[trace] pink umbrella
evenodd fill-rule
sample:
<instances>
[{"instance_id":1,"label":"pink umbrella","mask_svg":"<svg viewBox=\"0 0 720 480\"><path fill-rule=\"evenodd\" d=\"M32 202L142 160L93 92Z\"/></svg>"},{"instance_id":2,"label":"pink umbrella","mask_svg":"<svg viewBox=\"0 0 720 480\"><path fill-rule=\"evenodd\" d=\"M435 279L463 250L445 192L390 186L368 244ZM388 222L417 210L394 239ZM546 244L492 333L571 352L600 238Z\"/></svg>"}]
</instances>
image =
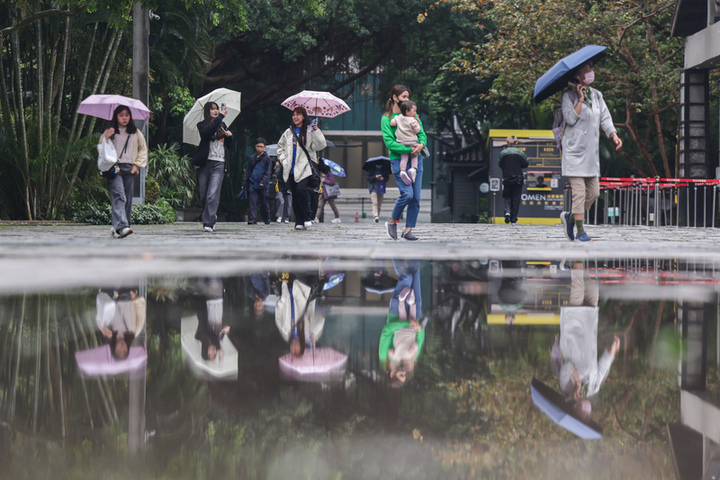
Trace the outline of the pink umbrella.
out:
<instances>
[{"instance_id":1,"label":"pink umbrella","mask_svg":"<svg viewBox=\"0 0 720 480\"><path fill-rule=\"evenodd\" d=\"M287 377L303 381L321 381L339 377L344 371L347 361L347 355L341 353L331 348L322 348L312 349L308 348L300 358L289 354L279 358L279 366L282 373Z\"/></svg>"},{"instance_id":2,"label":"pink umbrella","mask_svg":"<svg viewBox=\"0 0 720 480\"><path fill-rule=\"evenodd\" d=\"M147 352L144 345L132 346L126 359L118 360L112 357L109 345L104 345L99 347L87 350L77 351L75 355L79 370L86 376L109 376L127 373L143 368L147 360Z\"/></svg>"},{"instance_id":3,"label":"pink umbrella","mask_svg":"<svg viewBox=\"0 0 720 480\"><path fill-rule=\"evenodd\" d=\"M117 106L122 105L129 107L133 120L147 120L151 111L139 100L130 98L120 95L95 95L91 95L82 101L76 112L97 117L111 121L114 110Z\"/></svg>"},{"instance_id":4,"label":"pink umbrella","mask_svg":"<svg viewBox=\"0 0 720 480\"><path fill-rule=\"evenodd\" d=\"M350 111L350 107L341 99L328 92L305 90L297 94L290 96L281 104L291 110L299 106L305 107L309 115L321 117L332 118L346 112Z\"/></svg>"}]
</instances>

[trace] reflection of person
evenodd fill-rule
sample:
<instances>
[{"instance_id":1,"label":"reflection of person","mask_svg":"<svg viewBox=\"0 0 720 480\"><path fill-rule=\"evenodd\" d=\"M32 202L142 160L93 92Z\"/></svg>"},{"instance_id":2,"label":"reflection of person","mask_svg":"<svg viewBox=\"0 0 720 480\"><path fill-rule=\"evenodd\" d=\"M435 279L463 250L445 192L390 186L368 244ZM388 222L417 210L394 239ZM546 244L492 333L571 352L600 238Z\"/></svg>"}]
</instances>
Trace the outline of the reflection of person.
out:
<instances>
[{"instance_id":1,"label":"reflection of person","mask_svg":"<svg viewBox=\"0 0 720 480\"><path fill-rule=\"evenodd\" d=\"M416 320L421 314L421 291L419 271L419 265L417 260L392 260L399 278L391 300L386 324L381 333L379 344L379 358L381 366L387 374L392 387L400 387L413 377L415 367L425 340L425 328Z\"/></svg>"},{"instance_id":2,"label":"reflection of person","mask_svg":"<svg viewBox=\"0 0 720 480\"><path fill-rule=\"evenodd\" d=\"M200 143L193 157L192 162L195 167L200 198L203 205L202 222L204 231L212 233L216 223L222 185L224 174L227 170L230 159L232 134L222 120L228 112L225 107L221 110L215 102L207 102L204 107L204 120L197 125L200 136Z\"/></svg>"},{"instance_id":3,"label":"reflection of person","mask_svg":"<svg viewBox=\"0 0 720 480\"><path fill-rule=\"evenodd\" d=\"M310 196L315 194L308 188L308 181L311 173L310 161L317 163L317 157L316 152L325 149L327 144L324 136L316 124L309 126L307 112L304 107L300 106L294 109L292 113L292 125L282 135L278 142L277 157L283 165L283 181L287 183L292 193L292 202L296 225L295 229L302 230L311 226L315 212L310 210L311 200Z\"/></svg>"},{"instance_id":4,"label":"reflection of person","mask_svg":"<svg viewBox=\"0 0 720 480\"><path fill-rule=\"evenodd\" d=\"M367 167L367 172L368 188L371 198L373 212L374 222L378 223L384 196L386 189L386 185L389 179L390 171L390 162L376 161Z\"/></svg>"},{"instance_id":5,"label":"reflection of person","mask_svg":"<svg viewBox=\"0 0 720 480\"><path fill-rule=\"evenodd\" d=\"M575 239L583 242L592 241L583 228L584 213L592 205L599 195L600 160L599 155L599 132L601 128L616 146L616 150L622 148L622 142L618 136L609 111L600 91L588 87L594 81L593 63L587 63L578 68L573 82L569 82L569 87L562 95L562 113L566 125L562 140L562 175L568 177L572 190L572 212L562 212L560 216L566 237L571 241Z\"/></svg>"},{"instance_id":6,"label":"reflection of person","mask_svg":"<svg viewBox=\"0 0 720 480\"><path fill-rule=\"evenodd\" d=\"M201 357L205 360L214 360L218 358L222 359L224 355L221 343L222 338L229 333L230 327L223 324L223 300L224 288L221 278L199 278L196 283L194 294L190 297L190 301L196 313L198 320L198 324L195 338L201 342Z\"/></svg>"},{"instance_id":7,"label":"reflection of person","mask_svg":"<svg viewBox=\"0 0 720 480\"><path fill-rule=\"evenodd\" d=\"M524 280L520 273L520 261L503 261L502 264L504 273L501 282L497 295L499 304L505 312L505 323L510 325L515 323L516 312L525 304L527 297L527 292L521 287Z\"/></svg>"},{"instance_id":8,"label":"reflection of person","mask_svg":"<svg viewBox=\"0 0 720 480\"><path fill-rule=\"evenodd\" d=\"M390 125L396 128L396 140L403 145L412 147L419 143L418 134L421 130L420 124L417 114L417 106L413 101L404 101L399 104L401 115L393 117L390 121ZM400 153L400 176L405 186L414 183L417 172L418 158L418 154L408 153ZM408 169L408 163L411 165Z\"/></svg>"},{"instance_id":9,"label":"reflection of person","mask_svg":"<svg viewBox=\"0 0 720 480\"><path fill-rule=\"evenodd\" d=\"M146 319L146 302L144 297L138 295L138 289L128 289L108 290L102 289L96 297L97 307L96 323L110 347L113 358L120 360L127 358L133 341L144 330Z\"/></svg>"},{"instance_id":10,"label":"reflection of person","mask_svg":"<svg viewBox=\"0 0 720 480\"><path fill-rule=\"evenodd\" d=\"M517 217L521 201L522 189L524 181L523 169L528 167L528 161L525 152L517 148L518 140L516 136L512 135L507 137L506 142L506 148L501 151L499 155L499 165L502 171L503 183L503 197L505 204L505 223L511 223L515 225L518 219Z\"/></svg>"},{"instance_id":11,"label":"reflection of person","mask_svg":"<svg viewBox=\"0 0 720 480\"><path fill-rule=\"evenodd\" d=\"M278 329L285 341L289 343L290 352L293 356L300 357L304 354L307 345L313 347L322 334L325 322L325 317L316 311L316 299L322 290L324 284L317 275L297 276L293 274L284 274L281 280L280 296L275 307L275 319Z\"/></svg>"},{"instance_id":12,"label":"reflection of person","mask_svg":"<svg viewBox=\"0 0 720 480\"><path fill-rule=\"evenodd\" d=\"M399 198L397 199L390 218L386 224L387 235L394 240L398 240L397 229L397 223L401 217L405 207L407 207L406 226L400 237L411 242L419 239L411 232L416 225L420 207L420 202L423 168L422 157L418 156L418 164L415 182L407 186L400 175L400 155L404 153L420 155L427 142L427 137L422 127L422 122L418 120L421 127L418 137L419 142L413 146L407 146L400 143L396 140L395 132L396 128L390 125L391 120L401 114L399 103L409 100L410 92L406 86L396 84L391 91L390 97L386 103L386 111L381 120L381 129L384 143L388 149L392 169L400 194Z\"/></svg>"},{"instance_id":13,"label":"reflection of person","mask_svg":"<svg viewBox=\"0 0 720 480\"><path fill-rule=\"evenodd\" d=\"M266 142L265 138L259 137L255 143L255 153L250 157L245 170L244 180L242 188L246 189L249 202L250 210L248 220L248 224L253 225L257 223L257 205L259 199L263 222L268 225L271 220L270 216L269 191L270 177L272 173L273 163L269 155L265 152Z\"/></svg>"},{"instance_id":14,"label":"reflection of person","mask_svg":"<svg viewBox=\"0 0 720 480\"><path fill-rule=\"evenodd\" d=\"M261 316L264 310L264 300L270 295L270 282L268 273L257 273L249 275L247 285L248 297L253 300L253 310L256 316Z\"/></svg>"},{"instance_id":15,"label":"reflection of person","mask_svg":"<svg viewBox=\"0 0 720 480\"><path fill-rule=\"evenodd\" d=\"M616 335L612 344L598 360L597 353L598 305L598 283L586 277L581 263L577 263L571 271L571 288L569 305L561 308L559 347L559 361L555 366L559 368L559 387L574 404L573 409L583 419L588 419L592 407L587 399L596 394L607 377L612 363L620 345L620 340Z\"/></svg>"},{"instance_id":16,"label":"reflection of person","mask_svg":"<svg viewBox=\"0 0 720 480\"><path fill-rule=\"evenodd\" d=\"M544 180L545 180L543 176L538 176L537 178L536 176L535 187L539 188L543 188L547 187Z\"/></svg>"},{"instance_id":17,"label":"reflection of person","mask_svg":"<svg viewBox=\"0 0 720 480\"><path fill-rule=\"evenodd\" d=\"M112 234L114 238L124 238L134 232L130 226L132 218L132 203L134 184L134 176L138 174L141 168L147 167L148 155L145 138L135 125L129 107L120 104L114 111L110 126L103 134L101 138L107 139L113 143L118 156L117 165L111 169L116 173L107 177L112 209Z\"/></svg>"}]
</instances>

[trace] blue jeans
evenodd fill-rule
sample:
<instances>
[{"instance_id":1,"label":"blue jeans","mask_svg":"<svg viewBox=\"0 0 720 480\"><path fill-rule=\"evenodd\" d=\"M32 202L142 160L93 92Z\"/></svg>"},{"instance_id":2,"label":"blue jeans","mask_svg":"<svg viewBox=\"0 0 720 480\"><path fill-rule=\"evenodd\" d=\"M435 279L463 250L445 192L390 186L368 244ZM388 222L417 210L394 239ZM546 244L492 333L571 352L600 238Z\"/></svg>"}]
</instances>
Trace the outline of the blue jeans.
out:
<instances>
[{"instance_id":1,"label":"blue jeans","mask_svg":"<svg viewBox=\"0 0 720 480\"><path fill-rule=\"evenodd\" d=\"M196 170L200 198L203 205L202 222L204 226L214 227L217 217L217 212L220 201L220 196L224 175L224 162L209 160L201 167Z\"/></svg>"},{"instance_id":2,"label":"blue jeans","mask_svg":"<svg viewBox=\"0 0 720 480\"><path fill-rule=\"evenodd\" d=\"M422 156L418 155L418 164L415 182L410 185L405 185L400 176L400 159L392 159L391 162L392 169L400 194L396 202L392 212L392 218L398 221L407 205L406 228L415 228L420 208L420 202L423 168L423 160Z\"/></svg>"},{"instance_id":3,"label":"blue jeans","mask_svg":"<svg viewBox=\"0 0 720 480\"><path fill-rule=\"evenodd\" d=\"M416 318L420 319L422 315L422 304L419 265L419 261L412 259L406 260L393 259L392 261L395 271L399 278L391 299L389 313L394 314L399 314L399 296L404 287L409 287L414 291L415 299ZM407 306L406 308L413 308L413 306Z\"/></svg>"}]
</instances>

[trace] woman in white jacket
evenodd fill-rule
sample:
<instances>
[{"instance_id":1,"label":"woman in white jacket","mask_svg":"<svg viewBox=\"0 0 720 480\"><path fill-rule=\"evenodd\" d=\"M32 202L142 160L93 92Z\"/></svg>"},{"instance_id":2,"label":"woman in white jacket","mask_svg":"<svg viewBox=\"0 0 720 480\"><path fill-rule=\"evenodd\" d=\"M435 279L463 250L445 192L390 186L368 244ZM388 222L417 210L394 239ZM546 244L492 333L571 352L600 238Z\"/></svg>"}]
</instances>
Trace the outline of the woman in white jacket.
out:
<instances>
[{"instance_id":1,"label":"woman in white jacket","mask_svg":"<svg viewBox=\"0 0 720 480\"><path fill-rule=\"evenodd\" d=\"M292 113L292 125L282 135L278 142L277 157L283 167L283 180L290 188L292 195L292 202L296 225L294 229L303 230L310 226L315 213L310 207L310 191L308 187L308 180L312 172L309 162L311 161L317 164L317 157L316 152L325 149L327 144L323 134L315 124L309 126L307 112L304 107L300 106L294 109Z\"/></svg>"},{"instance_id":2,"label":"woman in white jacket","mask_svg":"<svg viewBox=\"0 0 720 480\"><path fill-rule=\"evenodd\" d=\"M622 147L622 142L618 136L608 109L601 92L588 86L594 81L593 63L586 63L576 71L575 82L569 82L569 87L562 95L562 112L566 126L562 140L562 175L568 177L572 190L572 212L562 212L560 216L566 236L571 241L575 239L585 242L592 241L584 230L583 221L585 212L599 196L600 165L599 160L599 133L600 127L616 146L616 151Z\"/></svg>"}]
</instances>

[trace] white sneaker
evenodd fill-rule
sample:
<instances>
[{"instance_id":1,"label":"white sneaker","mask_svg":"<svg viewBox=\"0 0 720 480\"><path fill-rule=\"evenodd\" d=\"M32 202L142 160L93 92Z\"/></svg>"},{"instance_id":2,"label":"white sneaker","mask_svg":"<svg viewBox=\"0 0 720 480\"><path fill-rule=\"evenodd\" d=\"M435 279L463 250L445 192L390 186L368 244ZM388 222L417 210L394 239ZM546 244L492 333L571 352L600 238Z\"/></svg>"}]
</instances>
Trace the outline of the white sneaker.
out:
<instances>
[{"instance_id":1,"label":"white sneaker","mask_svg":"<svg viewBox=\"0 0 720 480\"><path fill-rule=\"evenodd\" d=\"M375 216L374 218L374 222L377 223L379 223L379 216Z\"/></svg>"},{"instance_id":2,"label":"white sneaker","mask_svg":"<svg viewBox=\"0 0 720 480\"><path fill-rule=\"evenodd\" d=\"M304 227L307 228L308 228L312 226L312 222L311 221L308 221L304 222Z\"/></svg>"},{"instance_id":3,"label":"white sneaker","mask_svg":"<svg viewBox=\"0 0 720 480\"><path fill-rule=\"evenodd\" d=\"M111 229L111 237L114 238L118 238L118 236L114 228L112 226Z\"/></svg>"},{"instance_id":4,"label":"white sneaker","mask_svg":"<svg viewBox=\"0 0 720 480\"><path fill-rule=\"evenodd\" d=\"M314 220L310 221L313 223L320 223L319 219L317 218L319 217L315 217Z\"/></svg>"},{"instance_id":5,"label":"white sneaker","mask_svg":"<svg viewBox=\"0 0 720 480\"><path fill-rule=\"evenodd\" d=\"M303 225L295 225L295 229L298 230L304 230L307 228Z\"/></svg>"},{"instance_id":6,"label":"white sneaker","mask_svg":"<svg viewBox=\"0 0 720 480\"><path fill-rule=\"evenodd\" d=\"M276 222L277 223L282 223L282 217L277 217Z\"/></svg>"},{"instance_id":7,"label":"white sneaker","mask_svg":"<svg viewBox=\"0 0 720 480\"><path fill-rule=\"evenodd\" d=\"M290 224L290 220L288 219L283 221L285 222L284 223L288 224L289 222Z\"/></svg>"},{"instance_id":8,"label":"white sneaker","mask_svg":"<svg viewBox=\"0 0 720 480\"><path fill-rule=\"evenodd\" d=\"M409 170L408 168L408 174L412 182L413 183L414 183L417 175L417 169L413 167L412 166Z\"/></svg>"},{"instance_id":9,"label":"white sneaker","mask_svg":"<svg viewBox=\"0 0 720 480\"><path fill-rule=\"evenodd\" d=\"M335 218L331 220L331 223L337 224L341 223L341 219L339 218Z\"/></svg>"},{"instance_id":10,"label":"white sneaker","mask_svg":"<svg viewBox=\"0 0 720 480\"><path fill-rule=\"evenodd\" d=\"M124 238L128 236L133 233L133 231L130 227L126 227L121 230L122 231L118 234L118 238Z\"/></svg>"},{"instance_id":11,"label":"white sneaker","mask_svg":"<svg viewBox=\"0 0 720 480\"><path fill-rule=\"evenodd\" d=\"M214 228L209 226L204 226L203 229L203 231L210 233L214 233Z\"/></svg>"}]
</instances>

